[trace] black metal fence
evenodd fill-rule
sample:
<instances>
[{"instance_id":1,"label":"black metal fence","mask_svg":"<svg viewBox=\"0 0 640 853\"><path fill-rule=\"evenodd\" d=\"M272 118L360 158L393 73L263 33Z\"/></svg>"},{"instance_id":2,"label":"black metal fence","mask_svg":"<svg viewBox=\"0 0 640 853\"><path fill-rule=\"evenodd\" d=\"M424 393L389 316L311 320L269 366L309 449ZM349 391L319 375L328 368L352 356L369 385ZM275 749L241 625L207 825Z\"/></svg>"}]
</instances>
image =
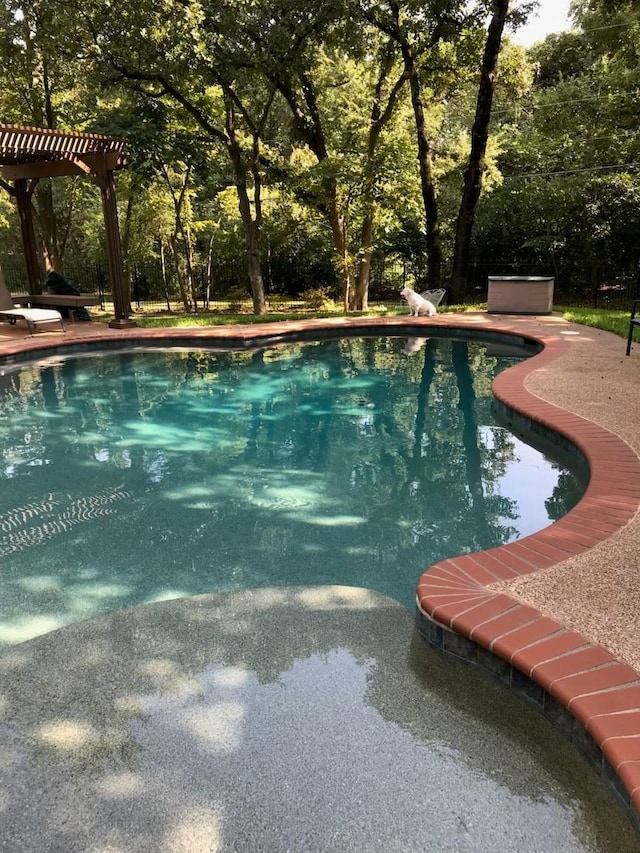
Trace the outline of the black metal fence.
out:
<instances>
[{"instance_id":1,"label":"black metal fence","mask_svg":"<svg viewBox=\"0 0 640 853\"><path fill-rule=\"evenodd\" d=\"M251 296L244 263L239 260L233 263L226 262L194 267L191 287L181 289L175 270L164 270L159 263L136 264L130 268L131 302L136 311L178 313L188 311L251 310ZM604 267L591 268L587 274L559 271L544 263L525 264L507 260L497 260L490 263L472 263L466 302L486 302L488 279L491 275L515 275L552 276L555 280L554 304L574 307L596 307L629 310L633 300L640 298L640 270L622 271ZM306 307L319 307L322 299L332 299L339 305L342 300L340 284L333 268L319 265L316 269L292 261L286 270L267 266L264 278L268 310L293 310ZM370 274L369 303L399 303L399 290L406 286L425 290L425 271L396 256L373 258ZM106 264L97 263L92 265L66 265L64 273L82 293L97 295L103 307L110 307L111 293ZM22 264L4 264L3 271L7 286L13 295L28 293L26 272Z\"/></svg>"},{"instance_id":2,"label":"black metal fence","mask_svg":"<svg viewBox=\"0 0 640 853\"><path fill-rule=\"evenodd\" d=\"M190 282L185 275L181 284L174 269L163 269L160 263L135 264L129 270L131 302L134 310L149 312L168 312L231 310L249 309L251 305L251 295L244 262L194 265ZM284 270L268 265L264 272L265 293L270 310L292 310L305 307L319 307L322 301L333 300L339 305L342 301L341 286L334 268L320 265L315 270L305 263L298 268L293 262ZM369 301L378 302L384 300L395 303L400 302L399 291L406 286L419 288L420 278L409 264L395 258L379 258L371 266ZM100 296L102 306L111 302L111 292L106 265L98 263L93 265L65 265L64 275L82 293ZM7 286L13 295L26 294L28 290L26 271L22 265L4 264L3 271Z\"/></svg>"},{"instance_id":3,"label":"black metal fence","mask_svg":"<svg viewBox=\"0 0 640 853\"><path fill-rule=\"evenodd\" d=\"M568 307L603 308L622 310L630 310L633 300L640 298L640 269L622 270L606 266L593 266L585 271L577 270L555 269L550 264L540 263L524 264L520 262L498 260L490 263L473 263L470 272L467 301L486 301L489 276L496 275L548 276L554 277L554 304Z\"/></svg>"}]
</instances>

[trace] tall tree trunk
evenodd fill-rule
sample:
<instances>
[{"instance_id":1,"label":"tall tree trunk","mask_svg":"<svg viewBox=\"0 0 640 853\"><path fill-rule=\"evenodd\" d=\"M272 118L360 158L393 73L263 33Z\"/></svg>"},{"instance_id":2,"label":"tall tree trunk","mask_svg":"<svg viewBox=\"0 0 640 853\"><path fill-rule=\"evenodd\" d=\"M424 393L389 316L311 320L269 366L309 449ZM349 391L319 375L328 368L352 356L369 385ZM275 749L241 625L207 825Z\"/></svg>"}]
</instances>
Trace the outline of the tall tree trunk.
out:
<instances>
[{"instance_id":1,"label":"tall tree trunk","mask_svg":"<svg viewBox=\"0 0 640 853\"><path fill-rule=\"evenodd\" d=\"M54 206L52 187L50 179L39 183L34 192L36 204L34 208L41 240L43 265L46 272L54 270L63 273L63 259L59 256L58 245L57 222Z\"/></svg>"},{"instance_id":2,"label":"tall tree trunk","mask_svg":"<svg viewBox=\"0 0 640 853\"><path fill-rule=\"evenodd\" d=\"M355 287L353 310L367 311L368 307L368 296L371 259L373 248L373 237L374 227L372 194L365 189L364 205L366 211L362 222L360 242L361 246L359 253L358 266Z\"/></svg>"},{"instance_id":3,"label":"tall tree trunk","mask_svg":"<svg viewBox=\"0 0 640 853\"><path fill-rule=\"evenodd\" d=\"M259 238L261 221L260 190L259 184L255 186L256 200L256 217L252 215L250 198L247 183L247 168L240 143L237 138L235 126L235 118L233 105L227 97L226 102L226 127L228 139L227 150L233 166L240 214L243 225L247 257L247 270L252 293L254 314L261 315L266 313L266 304L261 264L261 254Z\"/></svg>"},{"instance_id":4,"label":"tall tree trunk","mask_svg":"<svg viewBox=\"0 0 640 853\"><path fill-rule=\"evenodd\" d=\"M176 224L181 236L184 249L184 253L186 272L186 286L190 295L194 313L198 312L197 295L195 285L193 249L193 243L189 226L185 224L180 211L177 214Z\"/></svg>"},{"instance_id":5,"label":"tall tree trunk","mask_svg":"<svg viewBox=\"0 0 640 853\"><path fill-rule=\"evenodd\" d=\"M191 305L180 266L180 259L179 255L177 234L173 233L170 237L168 242L172 253L176 278L179 288L185 312L190 313L191 311Z\"/></svg>"},{"instance_id":6,"label":"tall tree trunk","mask_svg":"<svg viewBox=\"0 0 640 853\"><path fill-rule=\"evenodd\" d=\"M185 290L189 293L194 313L197 313L197 295L195 291L193 265L193 250L191 236L188 226L184 220L183 214L184 204L190 179L191 167L187 168L183 175L180 192L176 194L167 168L163 165L162 170L173 200L175 217L174 239L173 246L177 253L177 234L181 236L183 245L186 270L186 284L183 285Z\"/></svg>"},{"instance_id":7,"label":"tall tree trunk","mask_svg":"<svg viewBox=\"0 0 640 853\"><path fill-rule=\"evenodd\" d=\"M187 223L186 227L181 221L181 231L185 248L185 255L188 274L189 285L194 309L194 313L198 313L198 295L196 287L194 248L194 243L191 229Z\"/></svg>"},{"instance_id":8,"label":"tall tree trunk","mask_svg":"<svg viewBox=\"0 0 640 853\"><path fill-rule=\"evenodd\" d=\"M171 307L167 273L166 268L166 261L164 247L164 241L161 235L159 236L160 250L161 272L165 296L167 304L167 310L171 312Z\"/></svg>"},{"instance_id":9,"label":"tall tree trunk","mask_svg":"<svg viewBox=\"0 0 640 853\"><path fill-rule=\"evenodd\" d=\"M401 48L404 63L409 82L416 129L422 194L425 212L426 236L429 288L440 288L442 268L442 251L441 247L439 215L434 182L431 148L428 136L417 63L410 45L403 41Z\"/></svg>"},{"instance_id":10,"label":"tall tree trunk","mask_svg":"<svg viewBox=\"0 0 640 853\"><path fill-rule=\"evenodd\" d=\"M247 252L247 270L252 293L254 314L261 315L266 313L266 303L264 291L264 283L262 273L262 262L261 251L259 241L259 229L255 221L250 218L245 221L245 240Z\"/></svg>"},{"instance_id":11,"label":"tall tree trunk","mask_svg":"<svg viewBox=\"0 0 640 853\"><path fill-rule=\"evenodd\" d=\"M312 80L305 74L300 73L300 82L304 106L300 102L289 80L274 81L290 108L297 131L300 137L307 145L319 163L326 162L329 158L323 124L317 103L315 91ZM345 310L349 310L352 295L353 279L346 241L347 225L340 200L340 196L336 179L331 176L325 176L322 182L322 203L317 207L329 222L332 234L336 266L342 282L343 296Z\"/></svg>"},{"instance_id":12,"label":"tall tree trunk","mask_svg":"<svg viewBox=\"0 0 640 853\"><path fill-rule=\"evenodd\" d=\"M353 283L352 272L348 254L347 227L345 218L340 212L337 197L330 200L329 217L333 238L335 253L335 260L342 282L344 311L350 311L353 297Z\"/></svg>"},{"instance_id":13,"label":"tall tree trunk","mask_svg":"<svg viewBox=\"0 0 640 853\"><path fill-rule=\"evenodd\" d=\"M213 270L213 260L214 240L217 233L213 230L209 243L207 258L206 271L204 284L204 309L209 310L210 306L211 286Z\"/></svg>"},{"instance_id":14,"label":"tall tree trunk","mask_svg":"<svg viewBox=\"0 0 640 853\"><path fill-rule=\"evenodd\" d=\"M122 239L121 243L122 247L123 269L126 289L131 293L131 273L130 250L131 226L134 198L133 192L130 192L127 203L124 221L122 229Z\"/></svg>"},{"instance_id":15,"label":"tall tree trunk","mask_svg":"<svg viewBox=\"0 0 640 853\"><path fill-rule=\"evenodd\" d=\"M486 167L485 159L495 84L496 72L502 37L509 6L509 0L494 0L492 18L489 26L482 63L475 117L472 130L471 149L468 165L465 174L461 202L456 227L454 253L450 295L450 302L462 302L466 293L471 250L471 241L477 203L481 193L483 177Z\"/></svg>"},{"instance_id":16,"label":"tall tree trunk","mask_svg":"<svg viewBox=\"0 0 640 853\"><path fill-rule=\"evenodd\" d=\"M396 56L396 41L392 36L383 48L371 111L367 148L362 202L364 213L361 230L357 272L352 302L352 310L366 311L368 307L368 294L371 259L373 247L375 212L375 177L373 162L379 139L383 129L392 117L400 92L407 78L406 71L402 73L391 89L384 109L382 105L383 88L393 68Z\"/></svg>"}]
</instances>

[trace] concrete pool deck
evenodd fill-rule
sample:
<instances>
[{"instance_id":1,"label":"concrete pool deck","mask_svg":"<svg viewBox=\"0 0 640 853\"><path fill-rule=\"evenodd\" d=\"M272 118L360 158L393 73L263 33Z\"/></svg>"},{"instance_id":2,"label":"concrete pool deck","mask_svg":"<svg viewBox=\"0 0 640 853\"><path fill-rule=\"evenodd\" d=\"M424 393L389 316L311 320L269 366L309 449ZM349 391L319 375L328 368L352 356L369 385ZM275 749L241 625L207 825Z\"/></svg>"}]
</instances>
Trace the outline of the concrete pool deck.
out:
<instances>
[{"instance_id":1,"label":"concrete pool deck","mask_svg":"<svg viewBox=\"0 0 640 853\"><path fill-rule=\"evenodd\" d=\"M580 448L590 463L592 477L586 495L570 513L551 527L520 541L488 552L447 560L424 573L418 587L420 631L429 642L451 656L484 665L498 679L544 711L589 758L604 780L612 783L620 800L636 814L640 808L640 581L640 423L636 401L640 363L640 343L625 357L625 342L612 334L568 323L559 316L527 317L469 313L438 315L437 319L381 318L333 319L227 327L194 327L189 329L113 331L101 324L70 324L66 336L52 331L29 338L23 328L0 325L0 358L9 359L43 355L61 345L63 352L96 340L143 345L148 339L208 341L266 339L267 343L279 342L286 334L365 326L385 331L406 327L463 329L531 336L545 344L544 352L500 375L493 386L498 399L517 412L515 427L532 421L562 434Z\"/></svg>"}]
</instances>

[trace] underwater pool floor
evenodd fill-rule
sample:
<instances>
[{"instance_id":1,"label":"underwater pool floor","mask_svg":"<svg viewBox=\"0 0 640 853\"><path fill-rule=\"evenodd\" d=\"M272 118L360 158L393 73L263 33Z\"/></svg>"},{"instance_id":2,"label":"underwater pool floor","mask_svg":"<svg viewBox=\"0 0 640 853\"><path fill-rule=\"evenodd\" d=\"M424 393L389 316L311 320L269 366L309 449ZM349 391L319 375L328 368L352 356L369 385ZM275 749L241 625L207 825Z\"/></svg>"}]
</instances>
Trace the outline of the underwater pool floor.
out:
<instances>
[{"instance_id":1,"label":"underwater pool floor","mask_svg":"<svg viewBox=\"0 0 640 853\"><path fill-rule=\"evenodd\" d=\"M443 659L414 636L411 616L402 605L377 593L350 586L276 588L193 597L134 608L74 625L19 645L1 658L3 689L0 849L20 853L55 850L199 853L206 851L419 851L568 853L637 850L637 836L603 787L595 784L586 763L542 717L478 673Z\"/></svg>"},{"instance_id":2,"label":"underwater pool floor","mask_svg":"<svg viewBox=\"0 0 640 853\"><path fill-rule=\"evenodd\" d=\"M328 727L339 744L345 730L345 716L332 717L327 707L318 715L310 714L309 692L320 702L322 684L343 696L347 709L370 705L380 661L397 649L387 702L393 705L393 690L410 697L402 711L417 720L389 712L394 725L416 742L412 745L421 756L436 714L425 717L419 694L402 692L400 681L406 677L413 683L422 665L429 669L437 684L437 666L443 667L443 690L452 691L458 677L479 679L465 690L498 689L497 702L513 708L515 721L530 710L505 691L458 664L442 660L412 634L411 617L398 604L376 597L376 606L364 608L370 616L372 610L386 627L370 637L373 646L350 645L351 628L357 633L359 620L352 605L320 608L322 642L308 636L302 645L295 631L262 628L264 640L251 631L255 615L228 601L231 623L226 622L217 647L208 637L204 659L185 635L182 618L174 622L163 611L161 634L145 647L145 632L137 628L145 608L73 626L13 648L0 657L2 737L11 727L11 755L1 766L10 783L2 788L20 794L21 809L11 808L7 799L0 806L0 850L106 849L104 834L95 848L83 834L91 825L104 828L108 814L119 816L113 843L131 850L280 849L287 843L268 833L277 831L284 811L269 811L264 829L256 789L283 794L291 832L304 824L306 834L296 836L299 850L313 850L315 812L304 811L305 791L328 807L323 833L351 826L357 848L337 839L332 849L396 849L377 845L366 826L357 826L364 811L338 808L339 794L374 771L376 778L382 771L365 763L344 767L346 776L331 776L327 771L346 754L327 752L317 728L334 719ZM562 431L586 448L599 488L563 527L564 548L497 561L509 570L486 573L479 582L477 567L462 567L467 588L461 589L459 567L440 567L435 590L423 596L423 610L493 652L497 660L514 663L569 710L594 740L603 777L618 780L619 800L640 806L640 639L636 613L640 612L640 423L629 402L636 394L640 346L624 357L624 341L608 333L566 323L559 315L545 317L491 317L485 314L441 315L426 325L480 330L509 330L543 339L548 349L529 363L529 369L511 378L502 391L514 406ZM300 681L285 705L298 706L298 725L262 741L255 735L257 728L266 733L276 720L257 697L262 687L259 663L248 659L244 664L223 651L227 635L240 639L247 629L263 658L285 661L270 671L271 685L284 695ZM421 849L505 849L504 836L494 846L475 833L475 814L488 812L493 788L482 783L490 799L476 811L470 800L460 800L459 785L441 780L451 799L433 801L442 814L441 839L449 832L452 846L426 842ZM245 748L241 777L232 772L233 760L226 761L227 778L235 778L235 794L221 782L219 802L197 794L201 777L197 758L184 744L199 740L209 744L210 765L219 766L216 757L226 742ZM338 331L362 320L306 322L187 331L193 341L233 335L242 340L269 332L275 341L285 329L330 327ZM48 332L34 338L25 337L24 330L0 326L0 357L52 348L63 336ZM64 344L100 338L130 340L141 336L140 330L116 333L97 323L71 327ZM575 816L585 849L610 849L597 827L597 808L588 805L590 830ZM243 719L240 706L264 707L263 722L246 728L247 739L233 741L234 722ZM320 761L303 789L299 769L306 738ZM413 788L416 777L430 770L407 762L413 768L388 777L395 793L402 789L402 778ZM396 824L418 825L411 816L413 803L402 796L393 801ZM286 753L267 751L257 770L247 765L247 755L261 755L260 743L288 743ZM505 783L525 799L510 800L526 826L530 814L527 796L516 782ZM45 828L50 819L60 819L64 842L58 849ZM181 745L175 732L168 741L174 759L160 744L176 726L192 732ZM76 772L65 774L56 787L52 753L62 767L67 760ZM402 324L403 319L365 321L383 333ZM43 846L16 846L15 841L39 831ZM392 738L386 745L390 775L396 754L405 754ZM510 777L517 764L501 748L501 770ZM186 330L145 330L143 336L166 339ZM385 701L373 712L387 721L372 737L375 743L388 724ZM187 608L199 599L151 605L152 608ZM89 679L72 661L95 660ZM456 723L463 735L474 727L474 714ZM108 622L120 622L103 637L89 637ZM563 850L557 836L547 849L542 840L535 849ZM240 702L232 697L234 680L244 685ZM295 771L293 784L282 775L284 764ZM367 745L367 727L351 737ZM75 809L74 789L85 799L82 809ZM268 623L269 606L253 601ZM188 709L214 710L199 720ZM471 747L469 765L483 764ZM485 829L499 836L499 819ZM548 723L534 714L547 739ZM294 608L299 619L316 611ZM395 629L381 611L398 617ZM47 681L47 661L58 676ZM152 838L156 847L134 846ZM423 810L421 817L423 830L430 822ZM439 728L435 742L447 743ZM469 591L468 580L484 587ZM456 605L448 611L443 595ZM624 849L619 838L611 849ZM246 807L247 821L237 817ZM250 835L254 848L242 843Z\"/></svg>"}]
</instances>

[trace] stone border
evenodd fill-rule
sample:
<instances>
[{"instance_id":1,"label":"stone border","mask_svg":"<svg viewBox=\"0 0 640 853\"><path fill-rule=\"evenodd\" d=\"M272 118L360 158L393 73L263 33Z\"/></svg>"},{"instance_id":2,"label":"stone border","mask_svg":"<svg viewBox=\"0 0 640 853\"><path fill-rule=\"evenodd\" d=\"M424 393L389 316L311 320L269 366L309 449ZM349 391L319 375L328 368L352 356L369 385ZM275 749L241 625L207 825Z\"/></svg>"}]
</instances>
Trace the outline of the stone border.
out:
<instances>
[{"instance_id":1,"label":"stone border","mask_svg":"<svg viewBox=\"0 0 640 853\"><path fill-rule=\"evenodd\" d=\"M497 376L492 387L501 409L520 424L561 438L587 460L591 476L585 495L569 513L550 527L510 544L482 552L444 560L423 572L417 587L417 623L421 637L448 656L479 665L540 710L585 754L628 812L636 829L640 828L640 673L616 660L610 653L536 610L489 588L491 584L553 566L589 550L626 525L640 508L640 461L631 447L621 439L597 425L542 400L527 390L524 382L531 373L550 364L567 350L568 342L552 334L525 332L507 323L472 326L450 314L422 320L404 317L346 318L277 322L243 326L121 330L77 334L64 340L17 339L0 348L0 363L11 367L39 358L135 347L202 345L210 347L250 347L371 332L425 335L433 326L446 336L527 342L542 345L543 351Z\"/></svg>"}]
</instances>

